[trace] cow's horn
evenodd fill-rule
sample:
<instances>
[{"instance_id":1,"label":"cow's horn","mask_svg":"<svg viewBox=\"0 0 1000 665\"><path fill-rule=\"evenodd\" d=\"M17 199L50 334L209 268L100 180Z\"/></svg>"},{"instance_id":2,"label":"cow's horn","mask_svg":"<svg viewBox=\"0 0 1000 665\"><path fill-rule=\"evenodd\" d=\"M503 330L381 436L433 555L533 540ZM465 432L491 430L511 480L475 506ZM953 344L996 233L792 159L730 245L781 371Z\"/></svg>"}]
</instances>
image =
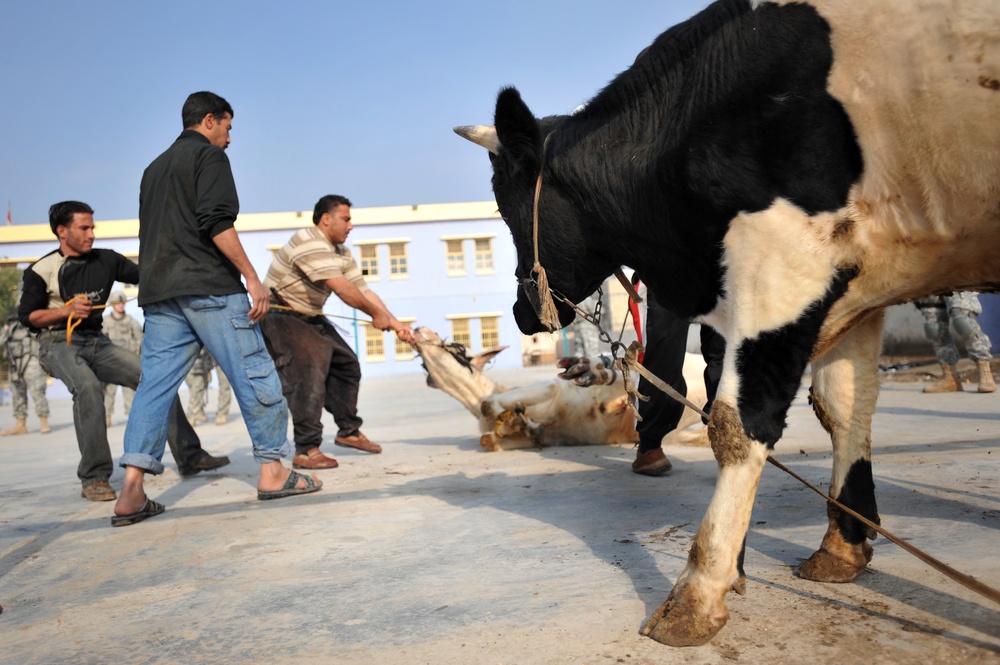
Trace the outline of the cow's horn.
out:
<instances>
[{"instance_id":1,"label":"cow's horn","mask_svg":"<svg viewBox=\"0 0 1000 665\"><path fill-rule=\"evenodd\" d=\"M502 146L498 138L496 128L492 126L474 125L476 126L458 126L453 128L455 132L464 138L485 148L495 155L499 155L499 150Z\"/></svg>"}]
</instances>

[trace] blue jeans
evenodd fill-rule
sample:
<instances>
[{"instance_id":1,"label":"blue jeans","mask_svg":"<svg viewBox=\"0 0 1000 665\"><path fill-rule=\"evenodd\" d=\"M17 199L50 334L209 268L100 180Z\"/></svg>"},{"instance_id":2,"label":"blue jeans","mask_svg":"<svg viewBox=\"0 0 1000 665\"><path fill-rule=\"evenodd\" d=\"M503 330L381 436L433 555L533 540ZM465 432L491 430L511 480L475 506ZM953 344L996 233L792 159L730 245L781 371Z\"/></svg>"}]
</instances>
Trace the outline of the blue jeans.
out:
<instances>
[{"instance_id":1,"label":"blue jeans","mask_svg":"<svg viewBox=\"0 0 1000 665\"><path fill-rule=\"evenodd\" d=\"M206 347L229 379L249 432L256 461L261 464L281 459L290 452L291 446L287 438L288 411L274 364L266 349L259 326L248 319L249 302L245 293L223 296L182 296L144 306L145 334L142 345L142 376L137 389L125 434L124 453L119 466L133 466L155 474L161 473L170 402L194 363L202 346Z\"/></svg>"}]
</instances>

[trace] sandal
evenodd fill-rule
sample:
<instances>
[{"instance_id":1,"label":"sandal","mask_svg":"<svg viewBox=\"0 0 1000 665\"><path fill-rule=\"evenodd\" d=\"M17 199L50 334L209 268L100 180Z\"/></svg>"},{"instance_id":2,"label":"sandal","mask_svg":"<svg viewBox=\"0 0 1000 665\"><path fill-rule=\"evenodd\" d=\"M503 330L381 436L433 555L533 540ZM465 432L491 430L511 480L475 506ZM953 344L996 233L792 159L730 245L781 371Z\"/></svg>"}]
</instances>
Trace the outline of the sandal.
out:
<instances>
[{"instance_id":1,"label":"sandal","mask_svg":"<svg viewBox=\"0 0 1000 665\"><path fill-rule=\"evenodd\" d=\"M322 481L316 481L312 478L291 470L290 474L281 489L273 491L264 491L258 490L257 495L259 500L269 500L310 493L318 491L323 485ZM305 487L301 488L297 487L299 480L305 481Z\"/></svg>"},{"instance_id":2,"label":"sandal","mask_svg":"<svg viewBox=\"0 0 1000 665\"><path fill-rule=\"evenodd\" d=\"M114 515L111 519L111 526L116 527L130 525L140 522L146 519L160 514L165 511L165 506L152 500L147 497L142 508L137 512L125 515Z\"/></svg>"}]
</instances>

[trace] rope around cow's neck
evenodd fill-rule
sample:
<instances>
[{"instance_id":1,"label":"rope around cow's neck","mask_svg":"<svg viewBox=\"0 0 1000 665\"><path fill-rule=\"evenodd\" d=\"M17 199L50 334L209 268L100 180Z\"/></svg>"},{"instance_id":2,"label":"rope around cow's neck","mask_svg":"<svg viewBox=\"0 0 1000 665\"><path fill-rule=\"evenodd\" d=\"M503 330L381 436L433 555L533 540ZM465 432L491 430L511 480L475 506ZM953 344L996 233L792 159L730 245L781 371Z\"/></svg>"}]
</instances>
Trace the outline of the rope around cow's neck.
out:
<instances>
[{"instance_id":1,"label":"rope around cow's neck","mask_svg":"<svg viewBox=\"0 0 1000 665\"><path fill-rule=\"evenodd\" d=\"M539 302L539 310L538 314L540 323L548 330L553 331L559 328L558 312L552 298L552 292L549 286L546 273L540 262L539 253L538 231L539 227L539 202L543 179L545 155L552 134L550 133L543 144L542 157L535 189L533 203L533 242L534 258L532 272L535 276Z\"/></svg>"},{"instance_id":2,"label":"rope around cow's neck","mask_svg":"<svg viewBox=\"0 0 1000 665\"><path fill-rule=\"evenodd\" d=\"M539 204L543 181L544 164L549 141L555 132L551 132L544 140L540 166L533 198L532 227L533 249L534 254L532 272L536 276L535 281L538 296L539 308L538 316L541 324L548 330L553 331L559 328L558 312L553 301L554 290L550 288L545 270L540 261L538 234L539 226ZM614 274L628 294L634 303L641 303L642 299L638 294L632 284L625 276L620 267L615 269ZM568 302L564 297L559 299Z\"/></svg>"}]
</instances>

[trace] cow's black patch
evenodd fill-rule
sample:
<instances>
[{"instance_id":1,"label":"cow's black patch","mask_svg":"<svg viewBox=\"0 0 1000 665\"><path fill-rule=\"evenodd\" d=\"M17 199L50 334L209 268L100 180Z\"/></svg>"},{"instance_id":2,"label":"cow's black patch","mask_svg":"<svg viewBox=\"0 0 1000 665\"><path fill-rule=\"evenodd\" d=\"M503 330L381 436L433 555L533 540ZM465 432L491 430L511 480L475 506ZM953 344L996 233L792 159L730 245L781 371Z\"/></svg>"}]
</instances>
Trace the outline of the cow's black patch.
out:
<instances>
[{"instance_id":1,"label":"cow's black patch","mask_svg":"<svg viewBox=\"0 0 1000 665\"><path fill-rule=\"evenodd\" d=\"M539 250L551 287L576 302L588 296L619 264L636 268L664 306L686 319L711 312L722 293L721 242L735 214L767 209L777 197L786 198L809 214L841 208L863 165L860 150L846 112L825 88L833 60L829 25L809 4L764 5L753 11L746 0L719 0L688 21L666 31L578 114L535 120L515 89L506 89L498 96L495 123L503 147L494 159L493 189L501 212L511 230L518 253L518 277L528 277L532 263L532 202L539 169L545 170L539 210ZM524 333L540 332L537 317L520 293L514 316ZM567 308L560 306L560 322L573 319Z\"/></svg>"},{"instance_id":2,"label":"cow's black patch","mask_svg":"<svg viewBox=\"0 0 1000 665\"><path fill-rule=\"evenodd\" d=\"M737 365L741 379L738 403L741 420L747 435L771 448L779 439L786 424L787 411L800 385L802 376L810 357L821 326L830 308L846 291L850 281L858 274L856 269L845 269L838 272L823 298L815 303L796 321L776 330L762 333L757 338L745 340L737 350Z\"/></svg>"},{"instance_id":3,"label":"cow's black patch","mask_svg":"<svg viewBox=\"0 0 1000 665\"><path fill-rule=\"evenodd\" d=\"M744 536L740 551L737 560L737 569L738 575L742 578L746 577L744 566L746 551L746 536Z\"/></svg>"},{"instance_id":4,"label":"cow's black patch","mask_svg":"<svg viewBox=\"0 0 1000 665\"><path fill-rule=\"evenodd\" d=\"M858 459L851 466L845 478L844 484L837 498L838 501L876 524L881 524L877 509L871 462L866 459ZM853 545L859 544L867 538L874 538L874 534L870 534L870 529L855 518L842 511L838 511L837 521L841 534L845 541Z\"/></svg>"}]
</instances>

